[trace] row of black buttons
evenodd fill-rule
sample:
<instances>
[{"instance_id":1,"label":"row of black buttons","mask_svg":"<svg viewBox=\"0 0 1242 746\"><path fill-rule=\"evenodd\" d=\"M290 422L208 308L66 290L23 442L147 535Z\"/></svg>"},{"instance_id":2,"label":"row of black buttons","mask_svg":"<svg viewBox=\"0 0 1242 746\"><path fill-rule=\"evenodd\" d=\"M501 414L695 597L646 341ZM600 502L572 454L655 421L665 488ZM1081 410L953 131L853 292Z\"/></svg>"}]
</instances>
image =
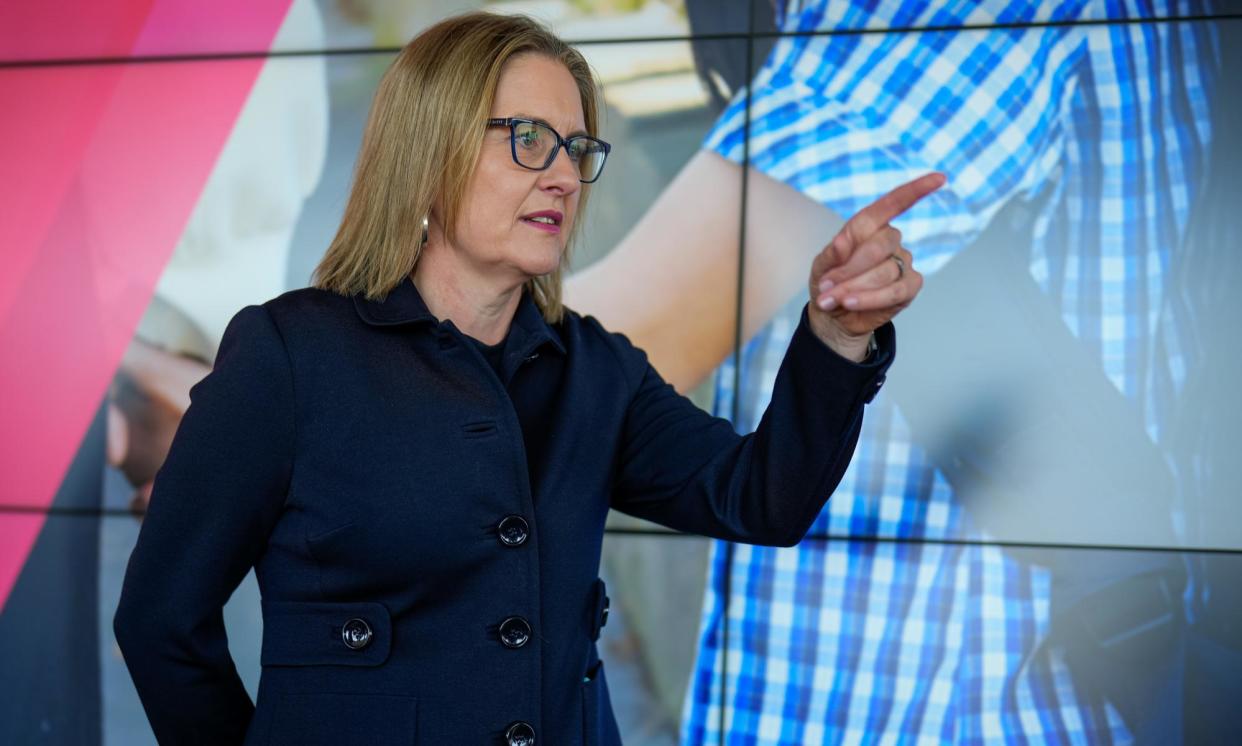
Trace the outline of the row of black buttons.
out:
<instances>
[{"instance_id":1,"label":"row of black buttons","mask_svg":"<svg viewBox=\"0 0 1242 746\"><path fill-rule=\"evenodd\" d=\"M520 616L511 616L502 621L499 627L500 640L507 648L516 649L522 647L529 639L532 631L528 622ZM529 525L525 519L516 515L508 515L497 526L498 536L502 544L511 547L515 547L524 543L529 535Z\"/></svg>"},{"instance_id":2,"label":"row of black buttons","mask_svg":"<svg viewBox=\"0 0 1242 746\"><path fill-rule=\"evenodd\" d=\"M519 616L511 616L502 621L499 627L499 636L502 644L511 649L521 648L528 642L532 633L532 629L528 621ZM342 639L345 645L352 650L360 650L368 646L373 637L372 630L365 620L358 618L354 618L347 621L342 628Z\"/></svg>"},{"instance_id":3,"label":"row of black buttons","mask_svg":"<svg viewBox=\"0 0 1242 746\"><path fill-rule=\"evenodd\" d=\"M499 639L506 648L515 649L523 647L529 640L533 630L528 621L519 616L511 616L502 621L499 627ZM529 523L519 515L508 515L497 525L497 534L500 542L507 547L516 547L522 545L529 536ZM514 722L506 731L505 736L507 746L535 746L535 732L531 725L522 721Z\"/></svg>"}]
</instances>

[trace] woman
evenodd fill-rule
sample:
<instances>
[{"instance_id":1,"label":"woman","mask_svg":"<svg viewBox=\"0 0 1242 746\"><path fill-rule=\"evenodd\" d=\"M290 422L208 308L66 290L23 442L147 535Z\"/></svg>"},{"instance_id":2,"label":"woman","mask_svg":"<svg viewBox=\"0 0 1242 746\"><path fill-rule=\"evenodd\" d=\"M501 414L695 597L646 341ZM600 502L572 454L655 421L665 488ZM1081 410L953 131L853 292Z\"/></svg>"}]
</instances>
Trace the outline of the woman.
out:
<instances>
[{"instance_id":1,"label":"woman","mask_svg":"<svg viewBox=\"0 0 1242 746\"><path fill-rule=\"evenodd\" d=\"M373 104L343 225L316 273L316 285L240 310L224 334L213 372L194 387L191 402L154 486L150 508L127 572L114 629L155 732L162 742L619 744L596 643L608 600L597 574L605 515L611 507L685 531L746 542L791 545L800 539L848 463L865 403L873 396L894 353L891 317L912 300L922 282L888 220L941 182L937 174L904 186L855 217L812 264L808 310L778 376L768 419L746 438L674 392L626 339L561 306L560 279L588 184L598 177L609 147L596 139L596 93L589 69L579 54L529 19L472 13L436 24L407 45L384 76ZM252 565L263 595L264 632L258 701L252 706L228 654L220 608Z\"/></svg>"}]
</instances>

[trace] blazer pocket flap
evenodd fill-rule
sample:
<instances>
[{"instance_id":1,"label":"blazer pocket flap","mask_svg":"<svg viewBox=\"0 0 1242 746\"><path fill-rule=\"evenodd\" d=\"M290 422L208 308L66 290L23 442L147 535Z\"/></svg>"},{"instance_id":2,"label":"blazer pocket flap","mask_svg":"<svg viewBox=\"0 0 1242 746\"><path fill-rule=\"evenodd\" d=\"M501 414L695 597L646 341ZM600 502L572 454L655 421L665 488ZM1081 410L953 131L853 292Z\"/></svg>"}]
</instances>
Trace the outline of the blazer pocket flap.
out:
<instances>
[{"instance_id":1,"label":"blazer pocket flap","mask_svg":"<svg viewBox=\"0 0 1242 746\"><path fill-rule=\"evenodd\" d=\"M297 602L265 602L263 606L263 635L261 664L265 666L299 666L322 665L377 666L385 662L390 652L392 626L389 612L383 604L366 602L344 603Z\"/></svg>"}]
</instances>

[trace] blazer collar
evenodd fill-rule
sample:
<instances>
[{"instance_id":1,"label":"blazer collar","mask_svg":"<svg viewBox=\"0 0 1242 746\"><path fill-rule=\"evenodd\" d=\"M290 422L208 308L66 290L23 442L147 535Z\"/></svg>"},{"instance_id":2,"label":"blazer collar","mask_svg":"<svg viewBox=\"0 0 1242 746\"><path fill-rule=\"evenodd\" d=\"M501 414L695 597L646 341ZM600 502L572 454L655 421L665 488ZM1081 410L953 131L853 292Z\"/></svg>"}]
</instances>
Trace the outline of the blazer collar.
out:
<instances>
[{"instance_id":1,"label":"blazer collar","mask_svg":"<svg viewBox=\"0 0 1242 746\"><path fill-rule=\"evenodd\" d=\"M405 279L388 293L383 300L368 299L361 293L354 294L353 301L358 315L367 323L374 326L393 326L405 324L441 323L428 309L411 277L407 275ZM511 324L506 350L518 350L527 355L548 342L561 353L565 354L565 347L556 329L546 322L529 292L524 289Z\"/></svg>"},{"instance_id":2,"label":"blazer collar","mask_svg":"<svg viewBox=\"0 0 1242 746\"><path fill-rule=\"evenodd\" d=\"M369 299L361 292L354 294L353 300L357 313L367 323L376 326L387 326L421 322L430 322L435 323L439 320L430 312L409 275L404 280L391 290L384 298L377 300Z\"/></svg>"}]
</instances>

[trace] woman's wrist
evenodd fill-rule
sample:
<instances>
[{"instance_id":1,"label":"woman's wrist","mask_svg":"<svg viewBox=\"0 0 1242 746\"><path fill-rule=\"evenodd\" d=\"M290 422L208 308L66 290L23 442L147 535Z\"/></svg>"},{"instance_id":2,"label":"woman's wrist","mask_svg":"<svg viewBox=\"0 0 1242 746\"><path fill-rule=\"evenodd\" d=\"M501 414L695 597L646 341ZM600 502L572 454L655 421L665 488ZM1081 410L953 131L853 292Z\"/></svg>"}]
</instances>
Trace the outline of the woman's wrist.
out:
<instances>
[{"instance_id":1,"label":"woman's wrist","mask_svg":"<svg viewBox=\"0 0 1242 746\"><path fill-rule=\"evenodd\" d=\"M874 332L869 331L860 335L854 335L844 331L828 314L816 313L808 307L808 323L811 330L819 340L840 356L855 363L863 362L870 354L873 346Z\"/></svg>"}]
</instances>

